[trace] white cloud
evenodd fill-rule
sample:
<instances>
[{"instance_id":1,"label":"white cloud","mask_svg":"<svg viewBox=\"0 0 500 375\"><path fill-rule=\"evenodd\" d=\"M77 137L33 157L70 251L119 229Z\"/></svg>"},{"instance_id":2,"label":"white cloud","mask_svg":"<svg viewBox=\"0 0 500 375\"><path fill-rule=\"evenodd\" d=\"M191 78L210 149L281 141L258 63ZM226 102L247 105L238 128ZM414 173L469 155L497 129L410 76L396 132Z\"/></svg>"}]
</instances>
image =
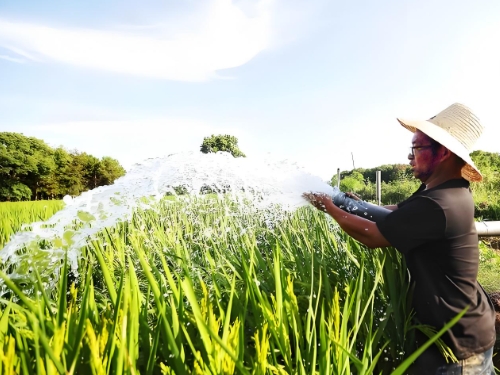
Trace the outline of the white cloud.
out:
<instances>
[{"instance_id":1,"label":"white cloud","mask_svg":"<svg viewBox=\"0 0 500 375\"><path fill-rule=\"evenodd\" d=\"M182 30L173 35L158 35L157 31L148 35L123 31L109 31L85 29L67 29L0 20L0 45L23 57L36 61L56 62L126 74L173 80L190 81L202 81L213 77L218 70L236 67L245 64L268 46L270 38L270 0L261 0L250 17L230 0L214 0L203 16L203 20L196 30L186 33Z\"/></svg>"},{"instance_id":2,"label":"white cloud","mask_svg":"<svg viewBox=\"0 0 500 375\"><path fill-rule=\"evenodd\" d=\"M25 60L19 58L13 57L6 55L0 55L0 59L1 59L13 62L20 63L25 63Z\"/></svg>"}]
</instances>

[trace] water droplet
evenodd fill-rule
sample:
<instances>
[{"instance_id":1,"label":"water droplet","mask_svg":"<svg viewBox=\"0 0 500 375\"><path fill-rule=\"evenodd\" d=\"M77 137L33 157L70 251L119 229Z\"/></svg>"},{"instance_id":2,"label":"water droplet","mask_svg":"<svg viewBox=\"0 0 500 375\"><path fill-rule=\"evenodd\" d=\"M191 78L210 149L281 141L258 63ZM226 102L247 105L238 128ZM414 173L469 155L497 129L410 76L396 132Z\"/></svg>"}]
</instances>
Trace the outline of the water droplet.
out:
<instances>
[{"instance_id":1,"label":"water droplet","mask_svg":"<svg viewBox=\"0 0 500 375\"><path fill-rule=\"evenodd\" d=\"M160 200L167 194L174 194L173 187L184 187L190 195L179 195L178 200L187 204L186 208L179 214L189 218L196 227L202 224L194 216L198 211L191 210L189 204L193 197L200 199L202 190L209 188L218 193L221 200L229 197L238 203L250 201L252 205L247 211L268 210L264 219L269 228L274 228L281 217L279 212L290 211L308 204L302 197L303 193L309 191L323 193L331 197L335 190L319 177L311 175L290 161L277 161L252 158L235 158L228 153L207 154L194 152L176 154L161 158L151 158L133 166L125 176L115 181L113 185L103 186L87 192L71 200L72 204L65 207L42 225L34 226L32 231L12 236L10 241L0 252L0 257L5 264L5 269L15 264L17 259L11 258L19 249L34 242L41 237L54 244L53 249L47 249L54 252L48 256L56 262L64 258L66 252L59 251L63 243L62 238L67 229L76 218L79 211L84 219L91 218L90 222L83 222L81 227L73 233L67 254L72 272L77 273L81 247L86 245L87 241L105 228L111 227L120 221L125 222L130 219L134 210L138 208L155 210ZM241 231L225 225L226 215L220 216L218 225L205 234L215 241L219 240L219 235L225 239L234 238ZM186 237L190 241L203 241L203 233L186 233L172 241L179 245ZM149 247L155 246L154 233L143 243ZM165 232L174 238L175 234L166 227ZM228 206L226 210L227 215L232 215L232 209ZM23 256L29 259L32 254L28 251ZM51 269L51 274L58 275L57 270ZM146 234L150 229L143 225ZM280 205L280 210L270 210ZM58 237L61 245L55 244Z\"/></svg>"}]
</instances>

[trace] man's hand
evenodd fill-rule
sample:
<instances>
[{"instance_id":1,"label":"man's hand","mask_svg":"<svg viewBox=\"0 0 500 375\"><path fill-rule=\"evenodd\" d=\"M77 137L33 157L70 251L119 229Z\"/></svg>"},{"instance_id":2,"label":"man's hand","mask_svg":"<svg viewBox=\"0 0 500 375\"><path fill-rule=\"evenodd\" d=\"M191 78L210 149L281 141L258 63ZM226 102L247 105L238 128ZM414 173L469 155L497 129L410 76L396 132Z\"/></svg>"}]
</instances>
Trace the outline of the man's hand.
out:
<instances>
[{"instance_id":1,"label":"man's hand","mask_svg":"<svg viewBox=\"0 0 500 375\"><path fill-rule=\"evenodd\" d=\"M328 204L332 204L331 196L330 198L327 194L316 193L304 193L302 196L320 211L327 212L326 207Z\"/></svg>"},{"instance_id":2,"label":"man's hand","mask_svg":"<svg viewBox=\"0 0 500 375\"><path fill-rule=\"evenodd\" d=\"M346 212L334 205L330 196L320 193L305 193L301 196L318 209L329 214L340 226L345 232L357 240L361 242L370 248L385 247L390 246L390 244L383 236L380 232L375 222L370 221L364 218Z\"/></svg>"},{"instance_id":3,"label":"man's hand","mask_svg":"<svg viewBox=\"0 0 500 375\"><path fill-rule=\"evenodd\" d=\"M361 201L362 199L358 196L355 194L351 192L346 192L345 195L350 198L357 201Z\"/></svg>"}]
</instances>

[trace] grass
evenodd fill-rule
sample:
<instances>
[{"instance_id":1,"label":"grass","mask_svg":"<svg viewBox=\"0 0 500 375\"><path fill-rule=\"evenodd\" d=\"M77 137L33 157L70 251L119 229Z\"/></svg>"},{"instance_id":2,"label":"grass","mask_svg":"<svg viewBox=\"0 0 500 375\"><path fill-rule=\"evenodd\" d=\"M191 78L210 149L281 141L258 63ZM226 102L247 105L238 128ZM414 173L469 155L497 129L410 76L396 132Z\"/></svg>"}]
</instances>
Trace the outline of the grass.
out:
<instances>
[{"instance_id":1,"label":"grass","mask_svg":"<svg viewBox=\"0 0 500 375\"><path fill-rule=\"evenodd\" d=\"M38 221L45 221L64 206L64 202L53 200L51 201L40 201L18 202L4 202L0 203L0 250L4 246L10 237L15 233L23 229L24 225L27 229L31 229L29 224Z\"/></svg>"},{"instance_id":2,"label":"grass","mask_svg":"<svg viewBox=\"0 0 500 375\"><path fill-rule=\"evenodd\" d=\"M500 291L500 252L489 246L489 241L486 239L480 242L480 266L479 270L478 279L481 284L487 292L491 293Z\"/></svg>"},{"instance_id":3,"label":"grass","mask_svg":"<svg viewBox=\"0 0 500 375\"><path fill-rule=\"evenodd\" d=\"M209 198L189 202L166 200L149 210L136 211L130 221L121 223L100 233L83 248L76 278L63 259L55 278L52 271L40 266L15 278L7 276L11 268L3 265L0 277L11 292L0 296L0 374L184 374L191 373L232 374L372 374L403 374L409 362L404 359L415 351L413 336L416 327L412 326L406 299L408 284L406 268L400 254L393 249L369 250L347 236L321 212L306 208L288 214L275 210L253 212L243 205Z\"/></svg>"},{"instance_id":4,"label":"grass","mask_svg":"<svg viewBox=\"0 0 500 375\"><path fill-rule=\"evenodd\" d=\"M500 219L500 195L497 193L499 184L495 179L493 183L487 176L484 181L476 183L471 183L471 189L475 204L475 216L476 220L496 221ZM382 182L381 186L382 196L382 205L388 205L396 204L406 199L417 190L420 185L419 181L410 176L401 175L401 177L388 183ZM347 189L347 191L351 190L360 196L365 200L372 202L376 202L376 185L368 181L358 181L355 189Z\"/></svg>"}]
</instances>

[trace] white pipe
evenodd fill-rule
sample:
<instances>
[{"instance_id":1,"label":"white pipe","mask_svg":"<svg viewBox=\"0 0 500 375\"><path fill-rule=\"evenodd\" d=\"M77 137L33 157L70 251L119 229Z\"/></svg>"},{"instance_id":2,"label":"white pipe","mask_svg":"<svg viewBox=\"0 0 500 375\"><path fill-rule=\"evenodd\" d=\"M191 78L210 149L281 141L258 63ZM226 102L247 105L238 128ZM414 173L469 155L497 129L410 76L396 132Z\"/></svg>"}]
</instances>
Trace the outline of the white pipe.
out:
<instances>
[{"instance_id":1,"label":"white pipe","mask_svg":"<svg viewBox=\"0 0 500 375\"><path fill-rule=\"evenodd\" d=\"M381 171L376 171L376 191L377 203L380 207L381 203Z\"/></svg>"},{"instance_id":2,"label":"white pipe","mask_svg":"<svg viewBox=\"0 0 500 375\"><path fill-rule=\"evenodd\" d=\"M500 221L483 221L479 222L476 222L476 227L478 234L479 237L496 236L500 236Z\"/></svg>"}]
</instances>

